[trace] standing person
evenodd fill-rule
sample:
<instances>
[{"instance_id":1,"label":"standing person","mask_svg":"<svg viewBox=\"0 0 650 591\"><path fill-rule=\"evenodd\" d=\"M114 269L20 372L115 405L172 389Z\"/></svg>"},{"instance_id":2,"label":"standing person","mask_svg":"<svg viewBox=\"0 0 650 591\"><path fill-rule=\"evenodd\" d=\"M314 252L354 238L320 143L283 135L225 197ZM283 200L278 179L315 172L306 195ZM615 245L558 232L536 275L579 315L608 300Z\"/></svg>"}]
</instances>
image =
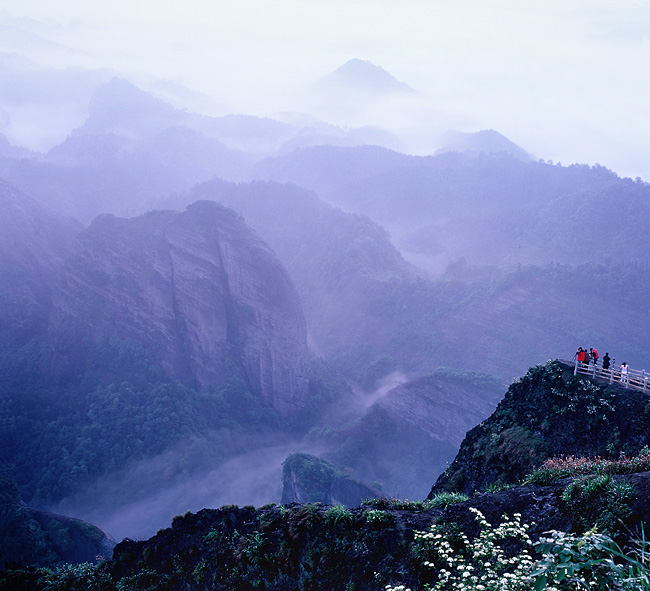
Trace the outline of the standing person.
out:
<instances>
[{"instance_id":1,"label":"standing person","mask_svg":"<svg viewBox=\"0 0 650 591\"><path fill-rule=\"evenodd\" d=\"M590 355L593 361L594 365L597 365L597 362L599 358L599 355L597 349L593 348L590 348Z\"/></svg>"},{"instance_id":2,"label":"standing person","mask_svg":"<svg viewBox=\"0 0 650 591\"><path fill-rule=\"evenodd\" d=\"M583 349L584 359L584 364L587 368L589 366L590 360L590 355L586 347Z\"/></svg>"},{"instance_id":3,"label":"standing person","mask_svg":"<svg viewBox=\"0 0 650 591\"><path fill-rule=\"evenodd\" d=\"M608 370L610 366L610 358L608 352L606 352L604 358L603 356L602 366L603 370Z\"/></svg>"},{"instance_id":4,"label":"standing person","mask_svg":"<svg viewBox=\"0 0 650 591\"><path fill-rule=\"evenodd\" d=\"M582 348L583 347L579 347L577 351L576 357L577 361L580 365L583 365L585 361L586 353Z\"/></svg>"},{"instance_id":5,"label":"standing person","mask_svg":"<svg viewBox=\"0 0 650 591\"><path fill-rule=\"evenodd\" d=\"M627 383L628 379L628 366L626 362L623 362L621 366L621 383Z\"/></svg>"}]
</instances>

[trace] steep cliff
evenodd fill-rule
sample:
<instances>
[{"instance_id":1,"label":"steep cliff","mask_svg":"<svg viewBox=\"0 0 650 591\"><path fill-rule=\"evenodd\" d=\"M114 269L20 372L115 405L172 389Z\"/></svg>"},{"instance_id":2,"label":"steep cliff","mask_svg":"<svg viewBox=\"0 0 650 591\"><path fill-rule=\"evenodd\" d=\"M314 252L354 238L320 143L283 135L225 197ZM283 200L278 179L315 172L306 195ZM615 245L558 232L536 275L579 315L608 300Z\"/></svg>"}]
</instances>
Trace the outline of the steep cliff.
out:
<instances>
[{"instance_id":1,"label":"steep cliff","mask_svg":"<svg viewBox=\"0 0 650 591\"><path fill-rule=\"evenodd\" d=\"M441 369L432 374L406 383L393 389L383 398L378 401L378 405L428 434L433 439L450 442L453 446L459 446L467 431L487 416L495 407L502 393L502 388L499 381L485 374Z\"/></svg>"},{"instance_id":2,"label":"steep cliff","mask_svg":"<svg viewBox=\"0 0 650 591\"><path fill-rule=\"evenodd\" d=\"M404 375L394 374L371 393L357 392L346 412L339 407L324 415L321 424L310 433L310 442L318 444L319 455L343 471L348 476L380 488L385 494L402 498L421 499L427 495L434 480L453 460L466 431L485 418L493 411L505 387L496 380L483 374L441 368L433 374L402 383Z\"/></svg>"},{"instance_id":3,"label":"steep cliff","mask_svg":"<svg viewBox=\"0 0 650 591\"><path fill-rule=\"evenodd\" d=\"M155 359L169 376L203 389L220 384L239 373L253 390L270 406L284 413L300 408L305 401L310 373L305 322L296 292L285 270L269 247L248 228L240 217L230 210L211 202L196 202L184 212L159 211L128 219L100 215L79 237L76 254L70 258L54 295L48 335L55 354L54 366L59 375L74 374L83 362L84 347L90 342L112 337L139 342L152 352Z\"/></svg>"},{"instance_id":4,"label":"steep cliff","mask_svg":"<svg viewBox=\"0 0 650 591\"><path fill-rule=\"evenodd\" d=\"M234 184L215 180L195 186L190 193L169 199L174 207L201 199L214 200L241 213L249 224L269 243L286 266L299 293L310 329L310 337L321 354L349 378L369 388L398 365L403 371L417 373L433 369L430 348L413 334L412 326L417 326L421 333L429 334L423 318L429 311L419 303L441 300L440 290L430 290L417 299L416 291L422 291L422 282L417 281L417 270L405 262L390 241L390 236L367 217L346 213L325 203L314 194L295 185L260 182ZM389 362L375 364L377 357Z\"/></svg>"},{"instance_id":5,"label":"steep cliff","mask_svg":"<svg viewBox=\"0 0 650 591\"><path fill-rule=\"evenodd\" d=\"M556 361L531 368L525 375L512 384L492 415L468 432L453 463L437 480L429 496L441 491L461 491L467 494L483 490L492 485L514 485L549 458L567 456L617 458L621 455L635 455L650 443L650 405L646 394L604 382L594 382L587 378L573 376L573 366Z\"/></svg>"},{"instance_id":6,"label":"steep cliff","mask_svg":"<svg viewBox=\"0 0 650 591\"><path fill-rule=\"evenodd\" d=\"M40 372L40 355L43 348L42 335L47 325L52 293L58 274L64 266L64 260L72 250L75 238L82 229L81 225L54 212L41 203L0 180L0 397L4 400L32 388ZM15 447L15 438L3 431L0 435L0 446L5 452Z\"/></svg>"}]
</instances>

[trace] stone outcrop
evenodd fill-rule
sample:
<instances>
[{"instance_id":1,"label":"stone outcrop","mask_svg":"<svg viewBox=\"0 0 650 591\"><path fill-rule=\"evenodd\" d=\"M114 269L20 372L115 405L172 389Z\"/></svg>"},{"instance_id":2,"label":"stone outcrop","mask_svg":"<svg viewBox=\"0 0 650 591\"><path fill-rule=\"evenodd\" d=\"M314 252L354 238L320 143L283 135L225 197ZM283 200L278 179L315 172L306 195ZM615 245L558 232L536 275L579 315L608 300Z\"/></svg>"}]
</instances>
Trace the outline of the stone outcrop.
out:
<instances>
[{"instance_id":1,"label":"stone outcrop","mask_svg":"<svg viewBox=\"0 0 650 591\"><path fill-rule=\"evenodd\" d=\"M283 489L281 501L284 504L317 502L329 505L339 504L350 507L359 506L363 500L381 496L381 492L377 489L350 477L338 470L329 462L319 457L303 453L293 453L283 463Z\"/></svg>"},{"instance_id":2,"label":"stone outcrop","mask_svg":"<svg viewBox=\"0 0 650 591\"><path fill-rule=\"evenodd\" d=\"M286 271L270 248L232 211L211 201L191 204L185 212L159 211L128 219L100 215L79 237L77 252L70 260L54 295L49 328L50 341L56 353L55 366L59 372L70 371L83 355L83 341L114 337L140 342L152 351L156 360L168 375L199 388L217 386L238 373L244 377L249 387L271 407L286 414L302 406L306 398L310 373L305 322L298 297Z\"/></svg>"}]
</instances>

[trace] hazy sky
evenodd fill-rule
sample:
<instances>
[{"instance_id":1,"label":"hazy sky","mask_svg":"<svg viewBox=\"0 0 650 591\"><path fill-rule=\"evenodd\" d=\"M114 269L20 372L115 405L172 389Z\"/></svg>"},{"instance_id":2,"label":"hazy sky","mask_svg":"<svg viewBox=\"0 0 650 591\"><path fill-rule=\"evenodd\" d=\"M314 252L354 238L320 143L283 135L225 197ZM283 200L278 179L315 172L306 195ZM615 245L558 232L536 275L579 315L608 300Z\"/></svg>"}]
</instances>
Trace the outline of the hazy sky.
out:
<instances>
[{"instance_id":1,"label":"hazy sky","mask_svg":"<svg viewBox=\"0 0 650 591\"><path fill-rule=\"evenodd\" d=\"M4 25L1 51L13 50L56 66L109 67L123 73L135 83L163 79L208 95L230 111L268 114L291 107L290 92L323 76L353 57L371 61L424 94L432 117L448 118L449 126L466 132L493 127L538 157L570 163L602 164L622 174L650 179L650 1L612 0L548 0L544 2L457 0L390 0L241 0L237 2L125 0L97 3L84 0L3 0L0 21ZM57 44L45 46L43 39Z\"/></svg>"}]
</instances>

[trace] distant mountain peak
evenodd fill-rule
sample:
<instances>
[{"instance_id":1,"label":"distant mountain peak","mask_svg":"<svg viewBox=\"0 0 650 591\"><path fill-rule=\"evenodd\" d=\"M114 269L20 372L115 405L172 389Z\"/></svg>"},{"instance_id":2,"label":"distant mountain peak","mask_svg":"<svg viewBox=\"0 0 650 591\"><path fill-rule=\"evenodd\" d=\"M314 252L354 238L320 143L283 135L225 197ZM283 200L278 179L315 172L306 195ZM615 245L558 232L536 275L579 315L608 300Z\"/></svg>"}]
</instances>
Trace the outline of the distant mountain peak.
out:
<instances>
[{"instance_id":1,"label":"distant mountain peak","mask_svg":"<svg viewBox=\"0 0 650 591\"><path fill-rule=\"evenodd\" d=\"M359 90L375 92L415 92L411 87L395 78L387 71L381 67L373 64L369 61L355 58L351 59L331 73L321 79L321 83L330 86L335 86L355 90Z\"/></svg>"},{"instance_id":2,"label":"distant mountain peak","mask_svg":"<svg viewBox=\"0 0 650 591\"><path fill-rule=\"evenodd\" d=\"M492 129L488 129L475 132L467 132L449 131L442 135L439 140L441 147L436 153L453 152L473 152L496 153L504 153L523 161L528 161L534 158L522 148L498 132Z\"/></svg>"},{"instance_id":3,"label":"distant mountain peak","mask_svg":"<svg viewBox=\"0 0 650 591\"><path fill-rule=\"evenodd\" d=\"M130 134L137 130L141 132L155 132L170 126L182 124L187 118L187 114L175 108L166 102L137 87L130 82L121 78L116 77L98 87L92 97L89 106L89 116L87 121L76 133L107 133Z\"/></svg>"}]
</instances>

